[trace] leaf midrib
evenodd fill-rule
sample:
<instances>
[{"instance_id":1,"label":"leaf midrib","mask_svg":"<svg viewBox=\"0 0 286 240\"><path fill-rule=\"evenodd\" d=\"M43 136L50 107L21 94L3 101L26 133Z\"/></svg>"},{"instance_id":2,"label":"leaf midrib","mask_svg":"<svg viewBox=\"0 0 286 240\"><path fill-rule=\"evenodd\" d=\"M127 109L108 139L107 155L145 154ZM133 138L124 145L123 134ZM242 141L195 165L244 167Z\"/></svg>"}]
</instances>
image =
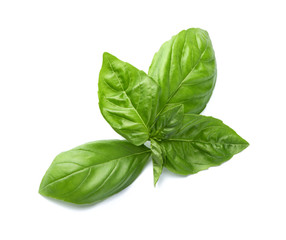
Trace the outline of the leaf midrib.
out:
<instances>
[{"instance_id":1,"label":"leaf midrib","mask_svg":"<svg viewBox=\"0 0 286 240\"><path fill-rule=\"evenodd\" d=\"M122 90L126 96L130 103L133 108L143 124L144 128L145 127L148 133L148 128L143 120L141 116L138 112L136 108L134 106L130 98L124 89L121 82L118 77L117 73L115 72L113 67L108 57L107 58L107 59L112 71L116 76L117 80L118 81L120 85Z\"/></svg>"},{"instance_id":2,"label":"leaf midrib","mask_svg":"<svg viewBox=\"0 0 286 240\"><path fill-rule=\"evenodd\" d=\"M177 88L173 93L168 99L161 110L159 112L155 117L155 119L151 127L152 128L154 126L158 119L157 119L163 111L167 105L176 94L178 92L182 85L186 80L192 73L199 63L201 61L202 57L205 53L209 45L209 40L208 38L206 46L204 50L200 56L200 57L196 63L190 71L186 76L181 82Z\"/></svg>"},{"instance_id":3,"label":"leaf midrib","mask_svg":"<svg viewBox=\"0 0 286 240\"><path fill-rule=\"evenodd\" d=\"M147 150L149 151L146 151L129 155L114 159L106 161L106 162L99 163L97 164L93 164L87 167L85 167L79 170L77 170L61 178L57 179L56 180L51 182L44 186L45 187L40 188L40 191L55 183L56 183L67 178L82 172L86 170L87 169L110 162L115 161L120 161L121 159L130 157L142 154L149 152L150 154L151 150ZM60 163L55 163L56 165L59 164L76 164L78 163L70 162L58 162ZM80 149L73 149L69 151L85 151L95 153L93 152L88 150Z\"/></svg>"},{"instance_id":4,"label":"leaf midrib","mask_svg":"<svg viewBox=\"0 0 286 240\"><path fill-rule=\"evenodd\" d=\"M171 141L169 142L173 141L178 142L183 142L198 143L212 145L212 144L223 145L249 145L246 143L225 143L211 142L207 142L188 139L173 139L169 138L171 139L162 140L162 142L166 142Z\"/></svg>"}]
</instances>

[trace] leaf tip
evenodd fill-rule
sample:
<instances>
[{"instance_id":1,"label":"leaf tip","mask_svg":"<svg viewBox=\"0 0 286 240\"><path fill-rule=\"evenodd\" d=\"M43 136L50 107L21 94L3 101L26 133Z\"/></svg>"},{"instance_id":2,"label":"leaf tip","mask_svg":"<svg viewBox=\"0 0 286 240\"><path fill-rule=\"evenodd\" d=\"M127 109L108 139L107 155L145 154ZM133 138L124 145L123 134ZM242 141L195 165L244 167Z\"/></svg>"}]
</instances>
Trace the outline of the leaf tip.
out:
<instances>
[{"instance_id":1,"label":"leaf tip","mask_svg":"<svg viewBox=\"0 0 286 240\"><path fill-rule=\"evenodd\" d=\"M155 188L159 178L154 178L154 188Z\"/></svg>"},{"instance_id":2,"label":"leaf tip","mask_svg":"<svg viewBox=\"0 0 286 240\"><path fill-rule=\"evenodd\" d=\"M41 184L38 190L38 193L43 196L47 196L45 194L45 191L43 189L42 184Z\"/></svg>"},{"instance_id":3,"label":"leaf tip","mask_svg":"<svg viewBox=\"0 0 286 240\"><path fill-rule=\"evenodd\" d=\"M234 154L240 153L241 152L247 148L250 144L244 139L240 137L241 139L241 143L239 144L239 148L237 150Z\"/></svg>"},{"instance_id":4,"label":"leaf tip","mask_svg":"<svg viewBox=\"0 0 286 240\"><path fill-rule=\"evenodd\" d=\"M244 145L244 149L245 149L250 146L249 141L248 143L245 139L244 141L245 141Z\"/></svg>"},{"instance_id":5,"label":"leaf tip","mask_svg":"<svg viewBox=\"0 0 286 240\"><path fill-rule=\"evenodd\" d=\"M250 145L249 142L244 139L245 138L240 137L242 141L242 146L243 144L245 149L246 148Z\"/></svg>"},{"instance_id":6,"label":"leaf tip","mask_svg":"<svg viewBox=\"0 0 286 240\"><path fill-rule=\"evenodd\" d=\"M47 174L45 174L44 177L43 177L38 190L38 193L43 196L49 196L48 191L49 193L49 190L47 184L47 180L46 182L47 178Z\"/></svg>"},{"instance_id":7,"label":"leaf tip","mask_svg":"<svg viewBox=\"0 0 286 240\"><path fill-rule=\"evenodd\" d=\"M40 194L44 196L45 194L45 190L44 192L45 187L43 183L43 179L39 187L38 192Z\"/></svg>"},{"instance_id":8,"label":"leaf tip","mask_svg":"<svg viewBox=\"0 0 286 240\"><path fill-rule=\"evenodd\" d=\"M104 52L103 55L103 60L113 58L115 58L115 56L107 52Z\"/></svg>"}]
</instances>

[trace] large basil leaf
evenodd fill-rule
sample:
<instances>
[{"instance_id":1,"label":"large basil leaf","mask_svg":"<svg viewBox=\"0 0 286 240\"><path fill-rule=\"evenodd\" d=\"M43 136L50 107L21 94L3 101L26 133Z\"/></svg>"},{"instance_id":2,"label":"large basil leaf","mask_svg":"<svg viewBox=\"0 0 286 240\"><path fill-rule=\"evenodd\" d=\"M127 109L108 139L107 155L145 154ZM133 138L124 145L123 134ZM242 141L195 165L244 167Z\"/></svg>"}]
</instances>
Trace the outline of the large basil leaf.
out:
<instances>
[{"instance_id":1,"label":"large basil leaf","mask_svg":"<svg viewBox=\"0 0 286 240\"><path fill-rule=\"evenodd\" d=\"M238 153L245 149L249 145L248 142L241 138L236 132L219 120L211 117L193 114L186 114L181 127L178 131L167 139L158 142L162 150L164 158L164 165L170 170L176 173L185 175L189 174L193 174L213 166L217 166L230 159L233 155Z\"/></svg>"},{"instance_id":2,"label":"large basil leaf","mask_svg":"<svg viewBox=\"0 0 286 240\"><path fill-rule=\"evenodd\" d=\"M163 44L157 53L155 54L148 73L162 88L162 93L159 102L158 112L156 116L157 121L167 104L183 104L185 113L200 113L205 107L211 96L215 84L217 73L215 56L211 41L207 32L201 29L192 28L187 30L182 31Z\"/></svg>"},{"instance_id":3,"label":"large basil leaf","mask_svg":"<svg viewBox=\"0 0 286 240\"><path fill-rule=\"evenodd\" d=\"M93 203L104 199L120 191L130 185L138 176L147 162L150 156L150 149L144 146L135 146L127 141L113 140L106 140L88 143L75 148L69 151L61 153L56 157L48 170L42 180L39 191L42 195L78 204L82 204Z\"/></svg>"},{"instance_id":4,"label":"large basil leaf","mask_svg":"<svg viewBox=\"0 0 286 240\"><path fill-rule=\"evenodd\" d=\"M158 102L159 92L158 84L151 78L147 76L144 72L139 70L131 65L118 59L112 55L104 52L103 58L103 62L99 77L99 89L98 93L99 99L99 106L104 117L112 127L113 129L135 145L140 145L146 142L149 138L150 125L154 122Z\"/></svg>"}]
</instances>

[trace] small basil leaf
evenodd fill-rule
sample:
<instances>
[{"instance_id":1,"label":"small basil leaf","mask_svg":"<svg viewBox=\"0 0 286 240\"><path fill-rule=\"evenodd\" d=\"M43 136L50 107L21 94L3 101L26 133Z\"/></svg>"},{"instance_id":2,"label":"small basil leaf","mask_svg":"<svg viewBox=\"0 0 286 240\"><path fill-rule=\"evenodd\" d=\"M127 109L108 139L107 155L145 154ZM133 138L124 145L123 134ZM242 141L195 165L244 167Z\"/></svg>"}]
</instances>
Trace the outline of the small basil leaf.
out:
<instances>
[{"instance_id":1,"label":"small basil leaf","mask_svg":"<svg viewBox=\"0 0 286 240\"><path fill-rule=\"evenodd\" d=\"M161 148L164 153L164 165L171 171L176 173L185 175L189 174L193 174L210 167L219 165L230 159L233 155L238 153L245 149L249 145L248 142L241 138L236 132L219 120L215 118L192 114L186 114L183 121L183 124L178 131L167 139L165 139L159 142Z\"/></svg>"},{"instance_id":2,"label":"small basil leaf","mask_svg":"<svg viewBox=\"0 0 286 240\"><path fill-rule=\"evenodd\" d=\"M163 153L160 146L155 139L151 139L151 149L152 153L151 153L153 165L154 184L155 187L157 182L158 181L160 176L162 172L163 166Z\"/></svg>"},{"instance_id":3,"label":"small basil leaf","mask_svg":"<svg viewBox=\"0 0 286 240\"><path fill-rule=\"evenodd\" d=\"M180 127L184 116L184 112L183 105L170 105L170 104L166 106L166 108L162 112L159 117L152 129L151 133L151 137L158 139L161 139L166 138L170 135L177 131Z\"/></svg>"},{"instance_id":4,"label":"small basil leaf","mask_svg":"<svg viewBox=\"0 0 286 240\"><path fill-rule=\"evenodd\" d=\"M46 196L78 204L83 204L94 203L104 199L120 191L130 185L138 176L147 162L150 156L150 149L144 146L135 146L126 141L114 140L92 142L82 145L71 150L60 154L56 157L43 178L40 186L39 193Z\"/></svg>"},{"instance_id":5,"label":"small basil leaf","mask_svg":"<svg viewBox=\"0 0 286 240\"><path fill-rule=\"evenodd\" d=\"M161 86L162 90L157 117L161 114L167 104L171 103L176 104L184 104L184 113L200 113L205 107L210 98L215 85L217 73L215 56L211 41L207 32L201 29L195 28L181 31L180 33L172 37L169 41L165 42L154 56L148 74L150 76Z\"/></svg>"},{"instance_id":6,"label":"small basil leaf","mask_svg":"<svg viewBox=\"0 0 286 240\"><path fill-rule=\"evenodd\" d=\"M115 131L137 146L146 142L149 138L150 126L154 120L157 109L158 98L159 94L159 88L156 82L145 73L141 71L129 64L118 59L112 55L104 52L103 58L103 62L99 77L99 89L98 93L99 99L99 106L102 114L107 121Z\"/></svg>"}]
</instances>

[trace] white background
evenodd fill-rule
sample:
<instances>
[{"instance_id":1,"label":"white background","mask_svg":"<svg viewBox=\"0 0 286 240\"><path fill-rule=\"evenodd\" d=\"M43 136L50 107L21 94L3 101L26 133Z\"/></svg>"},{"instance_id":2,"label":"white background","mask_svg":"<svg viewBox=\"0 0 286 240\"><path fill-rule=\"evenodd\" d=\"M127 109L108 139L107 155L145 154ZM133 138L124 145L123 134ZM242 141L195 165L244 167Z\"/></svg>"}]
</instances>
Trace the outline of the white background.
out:
<instances>
[{"instance_id":1,"label":"white background","mask_svg":"<svg viewBox=\"0 0 286 240\"><path fill-rule=\"evenodd\" d=\"M285 1L216 1L212 0L206 1L121 1L25 1L1 0L0 5L0 152L0 195L0 239L168 239L221 240L286 239L286 198L285 194L286 176L285 78L286 60L286 27ZM219 118L234 129L250 143L250 147L221 166L186 177L179 177L165 170L156 188L153 187L152 167L150 162L137 180L126 190L96 205L89 207L78 207L45 198L38 194L38 188L42 177L55 156L59 153L89 141L104 139L121 139L104 120L98 108L97 91L98 76L102 61L102 52L107 51L147 72L153 56L162 44L180 31L192 27L201 27L209 32L216 53L218 68L218 79L212 98L203 114Z\"/></svg>"}]
</instances>

